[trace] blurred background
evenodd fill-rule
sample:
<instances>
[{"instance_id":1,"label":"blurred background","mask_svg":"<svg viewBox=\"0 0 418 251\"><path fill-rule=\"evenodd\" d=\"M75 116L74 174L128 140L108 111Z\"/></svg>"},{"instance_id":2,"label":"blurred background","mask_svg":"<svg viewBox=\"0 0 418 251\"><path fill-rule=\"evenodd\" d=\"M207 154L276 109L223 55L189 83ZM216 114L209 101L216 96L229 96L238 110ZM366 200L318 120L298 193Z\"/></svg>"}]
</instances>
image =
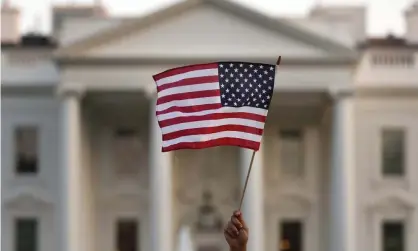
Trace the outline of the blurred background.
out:
<instances>
[{"instance_id":1,"label":"blurred background","mask_svg":"<svg viewBox=\"0 0 418 251\"><path fill-rule=\"evenodd\" d=\"M250 230L249 251L418 251L418 67L418 2L411 0L297 0L290 1L256 0L155 0L151 1L115 0L2 0L1 5L1 249L8 251L228 251L222 231L233 210L237 209L252 152L234 147L219 147L202 150L183 150L161 154L161 134L154 115L156 91L152 76L164 70L183 65L225 60L275 63L279 55L283 59L276 71L275 91L264 133L262 148L256 155L242 210Z\"/></svg>"}]
</instances>

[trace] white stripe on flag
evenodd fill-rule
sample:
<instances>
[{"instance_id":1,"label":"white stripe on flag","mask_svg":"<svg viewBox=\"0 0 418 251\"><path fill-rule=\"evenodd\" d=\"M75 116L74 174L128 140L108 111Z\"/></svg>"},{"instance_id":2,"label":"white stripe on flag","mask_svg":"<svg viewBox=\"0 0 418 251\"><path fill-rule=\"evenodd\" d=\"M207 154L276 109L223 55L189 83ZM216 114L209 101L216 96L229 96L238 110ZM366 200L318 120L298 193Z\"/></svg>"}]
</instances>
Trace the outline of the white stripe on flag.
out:
<instances>
[{"instance_id":1,"label":"white stripe on flag","mask_svg":"<svg viewBox=\"0 0 418 251\"><path fill-rule=\"evenodd\" d=\"M159 115L157 116L159 121L163 121L169 119L180 117L199 116L218 113L249 113L258 115L267 116L268 110L263 109L259 108L249 107L222 107L216 109L200 111L199 112L185 113L179 112L177 111Z\"/></svg>"},{"instance_id":2,"label":"white stripe on flag","mask_svg":"<svg viewBox=\"0 0 418 251\"><path fill-rule=\"evenodd\" d=\"M187 129L204 128L210 127L214 127L226 125L239 125L251 127L256 128L263 129L265 123L249 119L233 118L224 118L226 119L212 120L206 120L190 122L176 124L162 128L162 132L163 136L165 134L174 132Z\"/></svg>"},{"instance_id":3,"label":"white stripe on flag","mask_svg":"<svg viewBox=\"0 0 418 251\"><path fill-rule=\"evenodd\" d=\"M216 104L221 102L220 96L216 96L212 97L198 98L193 99L179 100L171 101L166 103L160 104L156 106L156 111L162 111L171 107L176 107L174 106L180 107L184 107L201 105L210 104Z\"/></svg>"},{"instance_id":4,"label":"white stripe on flag","mask_svg":"<svg viewBox=\"0 0 418 251\"><path fill-rule=\"evenodd\" d=\"M162 143L162 147L167 147L178 143L187 142L203 142L218 139L227 137L248 140L258 142L260 142L262 137L261 135L257 135L248 133L233 131L225 131L223 132L214 133L210 134L196 135L185 136L170 140L167 140Z\"/></svg>"},{"instance_id":5,"label":"white stripe on flag","mask_svg":"<svg viewBox=\"0 0 418 251\"><path fill-rule=\"evenodd\" d=\"M174 75L160 79L156 81L157 86L161 86L167 84L179 81L184 79L200 77L213 76L217 76L218 74L218 67L213 69L196 70L188 72Z\"/></svg>"},{"instance_id":6,"label":"white stripe on flag","mask_svg":"<svg viewBox=\"0 0 418 251\"><path fill-rule=\"evenodd\" d=\"M197 84L193 85L182 86L166 89L159 92L158 93L158 98L159 98L170 95L177 94L184 94L184 93L201 91L210 90L218 90L219 88L219 84L220 83L216 82L214 83Z\"/></svg>"}]
</instances>

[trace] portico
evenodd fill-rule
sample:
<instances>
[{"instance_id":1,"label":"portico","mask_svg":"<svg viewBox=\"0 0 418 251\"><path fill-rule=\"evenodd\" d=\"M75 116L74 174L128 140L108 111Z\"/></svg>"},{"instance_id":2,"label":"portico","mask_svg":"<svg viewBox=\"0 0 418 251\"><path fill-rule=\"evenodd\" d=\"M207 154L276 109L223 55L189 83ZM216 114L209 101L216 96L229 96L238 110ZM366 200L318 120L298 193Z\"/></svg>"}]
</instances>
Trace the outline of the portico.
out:
<instances>
[{"instance_id":1,"label":"portico","mask_svg":"<svg viewBox=\"0 0 418 251\"><path fill-rule=\"evenodd\" d=\"M189 150L170 153L161 153L161 135L154 116L153 95L143 91L108 92L90 91L75 88L61 93L62 103L64 138L63 153L66 165L63 181L66 223L63 236L67 241L68 250L108 250L116 245L114 237L114 223L120 218L136 218L139 222L138 242L142 250L173 250L178 240L177 236L180 229L185 226L191 226L198 241L215 236L213 243L224 245L222 232L205 234L201 237L195 226L198 222L198 207L203 203L202 194L208 190L213 198L213 203L223 222L227 221L230 214L238 206L240 194L251 156L251 151L230 147L225 147L196 151ZM303 242L307 250L320 250L330 244L325 242L325 231L333 229L334 238L348 243L354 235L349 224L340 220L354 217L352 194L354 187L351 180L350 163L346 159L352 145L348 136L352 110L347 92L330 93L324 92L279 91L275 93L264 136L262 149L257 153L245 199L243 211L251 230L250 250L275 250L279 242L280 231L277 226L281 221L298 220L304 223L305 231ZM281 168L279 132L283 130L302 129L304 137L303 173L299 176L288 176ZM123 133L137 137L138 146L125 142L126 157L131 158L126 164L133 164L124 171L118 162L124 159L118 156L117 140L123 138ZM328 250L341 249L340 244ZM325 226L318 222L329 222ZM91 222L87 228L85 222Z\"/></svg>"}]
</instances>

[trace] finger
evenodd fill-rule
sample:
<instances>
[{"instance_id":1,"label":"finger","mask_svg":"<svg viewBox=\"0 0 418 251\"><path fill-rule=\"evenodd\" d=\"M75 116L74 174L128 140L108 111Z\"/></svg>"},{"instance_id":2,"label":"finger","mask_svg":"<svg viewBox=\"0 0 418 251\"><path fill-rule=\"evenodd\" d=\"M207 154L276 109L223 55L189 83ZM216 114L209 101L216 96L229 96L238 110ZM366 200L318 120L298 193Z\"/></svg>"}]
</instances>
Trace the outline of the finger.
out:
<instances>
[{"instance_id":1,"label":"finger","mask_svg":"<svg viewBox=\"0 0 418 251\"><path fill-rule=\"evenodd\" d=\"M240 212L242 211L236 210L233 212L233 216L237 217L241 216L242 213Z\"/></svg>"},{"instance_id":2,"label":"finger","mask_svg":"<svg viewBox=\"0 0 418 251\"><path fill-rule=\"evenodd\" d=\"M231 240L235 238L235 236L232 232L231 234L228 228L225 228L224 231L225 238L228 240Z\"/></svg>"},{"instance_id":3,"label":"finger","mask_svg":"<svg viewBox=\"0 0 418 251\"><path fill-rule=\"evenodd\" d=\"M243 228L248 229L248 228L244 219L243 218L242 212L237 210L238 211L234 211L234 216L239 220L243 227Z\"/></svg>"},{"instance_id":4,"label":"finger","mask_svg":"<svg viewBox=\"0 0 418 251\"><path fill-rule=\"evenodd\" d=\"M239 219L241 224L242 224L243 228L244 230L245 228L248 232L248 227L244 219L242 217Z\"/></svg>"},{"instance_id":5,"label":"finger","mask_svg":"<svg viewBox=\"0 0 418 251\"><path fill-rule=\"evenodd\" d=\"M238 230L242 229L243 227L243 226L237 217L233 216L232 218L231 216L231 221Z\"/></svg>"},{"instance_id":6,"label":"finger","mask_svg":"<svg viewBox=\"0 0 418 251\"><path fill-rule=\"evenodd\" d=\"M229 228L226 230L226 232L228 235L229 236L233 239L237 237L239 234L240 233L236 232L233 230Z\"/></svg>"},{"instance_id":7,"label":"finger","mask_svg":"<svg viewBox=\"0 0 418 251\"><path fill-rule=\"evenodd\" d=\"M239 235L239 231L238 230L232 222L229 222L228 225L228 229L227 227L228 232L230 232L233 236L237 236Z\"/></svg>"}]
</instances>

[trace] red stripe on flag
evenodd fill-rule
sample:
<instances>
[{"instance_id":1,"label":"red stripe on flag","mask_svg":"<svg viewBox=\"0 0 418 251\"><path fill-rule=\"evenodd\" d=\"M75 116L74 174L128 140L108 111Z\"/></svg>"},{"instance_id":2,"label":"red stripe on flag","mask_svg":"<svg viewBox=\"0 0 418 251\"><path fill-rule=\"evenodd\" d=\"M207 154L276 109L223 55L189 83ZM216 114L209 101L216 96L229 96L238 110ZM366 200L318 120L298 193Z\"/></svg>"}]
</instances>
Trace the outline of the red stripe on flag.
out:
<instances>
[{"instance_id":1,"label":"red stripe on flag","mask_svg":"<svg viewBox=\"0 0 418 251\"><path fill-rule=\"evenodd\" d=\"M198 112L208 110L215 110L220 108L223 106L219 103L214 103L212 104L208 104L192 106L188 106L182 107L174 106L161 111L157 111L156 113L157 117L159 115L166 114L172 112L178 112L187 113Z\"/></svg>"},{"instance_id":2,"label":"red stripe on flag","mask_svg":"<svg viewBox=\"0 0 418 251\"><path fill-rule=\"evenodd\" d=\"M220 96L220 91L219 89L217 90L209 90L192 92L180 93L169 95L162 97L158 98L157 103L157 105L163 104L168 102L182 100L199 98L203 98L216 96Z\"/></svg>"},{"instance_id":3,"label":"red stripe on flag","mask_svg":"<svg viewBox=\"0 0 418 251\"><path fill-rule=\"evenodd\" d=\"M209 64L202 64L186 66L176 68L165 71L155 75L153 77L154 80L157 81L163 78L169 77L174 75L186 73L191 71L200 70L213 69L218 68L218 64L216 63L211 63Z\"/></svg>"},{"instance_id":4,"label":"red stripe on flag","mask_svg":"<svg viewBox=\"0 0 418 251\"><path fill-rule=\"evenodd\" d=\"M162 128L164 127L182 123L200 121L208 120L208 121L212 120L216 120L230 118L237 118L248 119L261 122L265 122L266 120L266 116L262 115L255 114L242 112L238 112L234 113L215 113L204 115L195 116L179 117L174 118L161 121L160 120L160 125Z\"/></svg>"},{"instance_id":5,"label":"red stripe on flag","mask_svg":"<svg viewBox=\"0 0 418 251\"><path fill-rule=\"evenodd\" d=\"M204 76L202 77L188 78L184 79L174 82L168 84L160 85L162 86L157 86L157 91L159 92L168 89L176 87L191 85L203 84L219 82L219 77L217 76Z\"/></svg>"},{"instance_id":6,"label":"red stripe on flag","mask_svg":"<svg viewBox=\"0 0 418 251\"><path fill-rule=\"evenodd\" d=\"M174 132L165 134L163 136L163 140L165 141L174 139L185 136L198 135L209 134L221 132L226 131L234 131L248 133L258 135L262 135L263 131L263 129L239 125L222 125L224 126L209 127L199 128L187 129Z\"/></svg>"},{"instance_id":7,"label":"red stripe on flag","mask_svg":"<svg viewBox=\"0 0 418 251\"><path fill-rule=\"evenodd\" d=\"M198 142L184 142L173 145L166 147L162 147L162 152L166 152L174 150L183 149L199 149L211 147L229 145L241 147L251 149L257 151L258 151L260 146L260 142L257 142L248 140L233 138L219 138L221 139L210 140L212 141Z\"/></svg>"}]
</instances>

